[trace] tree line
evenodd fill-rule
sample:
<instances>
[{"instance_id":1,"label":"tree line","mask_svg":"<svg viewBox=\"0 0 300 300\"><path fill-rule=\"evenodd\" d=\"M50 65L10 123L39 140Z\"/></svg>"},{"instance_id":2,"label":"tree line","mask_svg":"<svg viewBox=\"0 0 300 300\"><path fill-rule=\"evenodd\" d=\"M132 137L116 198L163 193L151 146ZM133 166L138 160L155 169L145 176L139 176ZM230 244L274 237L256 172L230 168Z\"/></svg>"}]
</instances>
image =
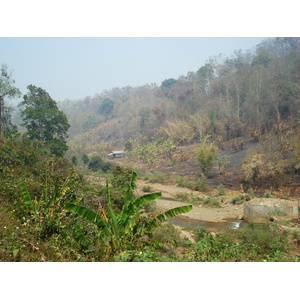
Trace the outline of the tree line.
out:
<instances>
[{"instance_id":1,"label":"tree line","mask_svg":"<svg viewBox=\"0 0 300 300\"><path fill-rule=\"evenodd\" d=\"M28 91L26 95L23 96L23 100L19 105L21 117L23 122L20 125L26 128L26 132L23 137L41 144L42 147L48 152L57 156L63 156L69 147L66 145L67 132L70 126L65 113L58 109L58 107L56 103L46 91L31 84L27 86ZM14 138L19 135L17 126L12 123L11 116L11 109L6 105L5 100L8 98L14 98L22 96L20 90L15 86L15 82L12 77L12 71L9 71L7 65L2 64L1 68L0 85L0 139L10 138Z\"/></svg>"},{"instance_id":2,"label":"tree line","mask_svg":"<svg viewBox=\"0 0 300 300\"><path fill-rule=\"evenodd\" d=\"M114 88L91 97L74 101L68 99L57 104L66 113L71 125L69 132L71 138L81 135L82 140L90 146L104 142L117 141L124 144L129 140L138 140L142 143L152 142L157 133L164 139L170 138L177 146L192 143L207 135L211 135L213 139L221 144L229 140L243 136L252 136L258 139L263 134L271 130L274 125L283 121L287 122L298 117L300 89L299 83L300 65L300 43L299 38L268 38L258 45L254 51L235 51L230 57L218 56L209 58L207 62L196 71L191 71L177 79L171 78L164 80L160 86L153 84L148 84L138 87L130 87Z\"/></svg>"}]
</instances>

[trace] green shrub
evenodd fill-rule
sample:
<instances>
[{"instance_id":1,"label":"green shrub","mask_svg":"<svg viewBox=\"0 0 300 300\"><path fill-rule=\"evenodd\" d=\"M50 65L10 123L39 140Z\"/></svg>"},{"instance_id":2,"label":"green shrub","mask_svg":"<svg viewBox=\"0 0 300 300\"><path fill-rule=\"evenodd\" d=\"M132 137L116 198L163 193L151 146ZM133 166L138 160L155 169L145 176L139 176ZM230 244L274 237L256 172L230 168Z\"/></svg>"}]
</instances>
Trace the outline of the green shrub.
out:
<instances>
[{"instance_id":1,"label":"green shrub","mask_svg":"<svg viewBox=\"0 0 300 300\"><path fill-rule=\"evenodd\" d=\"M300 244L300 230L298 229L296 230L294 230L293 233L294 242L298 247Z\"/></svg>"},{"instance_id":2,"label":"green shrub","mask_svg":"<svg viewBox=\"0 0 300 300\"><path fill-rule=\"evenodd\" d=\"M198 241L192 245L194 249L192 260L195 261L211 262L234 261L286 261L290 260L287 256L288 246L286 234L279 231L277 227L259 224L244 224L240 229L236 230L228 229L219 233L217 237L213 237L210 233L205 232L205 228L201 228L197 231Z\"/></svg>"},{"instance_id":3,"label":"green shrub","mask_svg":"<svg viewBox=\"0 0 300 300\"><path fill-rule=\"evenodd\" d=\"M202 203L202 198L198 197L192 197L189 202L194 204L198 204Z\"/></svg>"},{"instance_id":4,"label":"green shrub","mask_svg":"<svg viewBox=\"0 0 300 300\"><path fill-rule=\"evenodd\" d=\"M266 191L264 194L265 199L266 198L270 198L271 196L271 191Z\"/></svg>"},{"instance_id":5,"label":"green shrub","mask_svg":"<svg viewBox=\"0 0 300 300\"><path fill-rule=\"evenodd\" d=\"M205 181L206 183L206 178L204 177L199 178L197 181L192 181L188 180L181 176L177 175L175 178L175 183L180 187L184 187L198 191L202 192L206 191L206 186Z\"/></svg>"},{"instance_id":6,"label":"green shrub","mask_svg":"<svg viewBox=\"0 0 300 300\"><path fill-rule=\"evenodd\" d=\"M74 166L76 166L78 162L76 156L72 156L71 161Z\"/></svg>"},{"instance_id":7,"label":"green shrub","mask_svg":"<svg viewBox=\"0 0 300 300\"><path fill-rule=\"evenodd\" d=\"M273 253L276 251L284 252L287 250L288 244L287 238L286 234L281 232L276 224L268 224L246 223L236 232L240 240L245 244L254 244L259 247L258 251L260 254L264 253L268 254L269 253Z\"/></svg>"},{"instance_id":8,"label":"green shrub","mask_svg":"<svg viewBox=\"0 0 300 300\"><path fill-rule=\"evenodd\" d=\"M123 205L124 197L123 197L129 186L132 184L131 189L135 188L135 183L131 181L132 175L133 170L129 167L127 167L116 165L111 168L111 170L113 177L111 180L111 186L112 184L111 193L111 198L114 205L119 209L121 209Z\"/></svg>"},{"instance_id":9,"label":"green shrub","mask_svg":"<svg viewBox=\"0 0 300 300\"><path fill-rule=\"evenodd\" d=\"M216 208L220 208L221 206L221 205L218 198L213 198L207 197L209 198L199 198L202 203L206 206Z\"/></svg>"},{"instance_id":10,"label":"green shrub","mask_svg":"<svg viewBox=\"0 0 300 300\"><path fill-rule=\"evenodd\" d=\"M166 177L165 176L162 172L157 171L153 171L155 172L149 174L149 180L148 178L149 183L162 183L166 181Z\"/></svg>"},{"instance_id":11,"label":"green shrub","mask_svg":"<svg viewBox=\"0 0 300 300\"><path fill-rule=\"evenodd\" d=\"M144 208L145 213L155 213L156 211L156 202L154 201L150 201L152 202L149 202L143 205L143 210Z\"/></svg>"},{"instance_id":12,"label":"green shrub","mask_svg":"<svg viewBox=\"0 0 300 300\"><path fill-rule=\"evenodd\" d=\"M217 159L217 148L211 144L203 143L200 148L196 151L196 155L197 159L199 162L202 172L205 174L213 167L213 165Z\"/></svg>"},{"instance_id":13,"label":"green shrub","mask_svg":"<svg viewBox=\"0 0 300 300\"><path fill-rule=\"evenodd\" d=\"M143 192L150 192L152 189L152 187L148 185L147 186L143 186L142 189Z\"/></svg>"},{"instance_id":14,"label":"green shrub","mask_svg":"<svg viewBox=\"0 0 300 300\"><path fill-rule=\"evenodd\" d=\"M206 191L206 186L205 181L206 183L206 178L204 177L199 178L197 181L196 181L194 185L194 189L197 191L204 192Z\"/></svg>"},{"instance_id":15,"label":"green shrub","mask_svg":"<svg viewBox=\"0 0 300 300\"><path fill-rule=\"evenodd\" d=\"M199 226L193 231L195 231L196 237L199 241L200 238L202 238L208 233L206 227L204 226Z\"/></svg>"},{"instance_id":16,"label":"green shrub","mask_svg":"<svg viewBox=\"0 0 300 300\"><path fill-rule=\"evenodd\" d=\"M100 170L106 173L107 172L111 169L112 163L108 162L106 162L98 156L93 156L89 162L88 164L88 168L92 170L92 171L96 171Z\"/></svg>"},{"instance_id":17,"label":"green shrub","mask_svg":"<svg viewBox=\"0 0 300 300\"><path fill-rule=\"evenodd\" d=\"M231 203L234 205L241 205L244 201L244 197L245 196L242 195L232 198Z\"/></svg>"},{"instance_id":18,"label":"green shrub","mask_svg":"<svg viewBox=\"0 0 300 300\"><path fill-rule=\"evenodd\" d=\"M179 243L180 239L180 231L176 228L170 223L164 223L155 228L152 232L152 239L164 243L172 243L176 244Z\"/></svg>"},{"instance_id":19,"label":"green shrub","mask_svg":"<svg viewBox=\"0 0 300 300\"><path fill-rule=\"evenodd\" d=\"M176 194L176 198L177 200L186 201L189 199L188 194L183 192L180 192Z\"/></svg>"},{"instance_id":20,"label":"green shrub","mask_svg":"<svg viewBox=\"0 0 300 300\"><path fill-rule=\"evenodd\" d=\"M217 196L224 196L226 193L224 186L222 184L217 187L217 192L218 190Z\"/></svg>"},{"instance_id":21,"label":"green shrub","mask_svg":"<svg viewBox=\"0 0 300 300\"><path fill-rule=\"evenodd\" d=\"M244 196L246 197L244 198L246 201L250 201L251 200L251 196L248 194Z\"/></svg>"},{"instance_id":22,"label":"green shrub","mask_svg":"<svg viewBox=\"0 0 300 300\"><path fill-rule=\"evenodd\" d=\"M178 174L175 178L175 183L180 187L186 187L187 185L187 180L183 177L179 175Z\"/></svg>"},{"instance_id":23,"label":"green shrub","mask_svg":"<svg viewBox=\"0 0 300 300\"><path fill-rule=\"evenodd\" d=\"M82 160L85 165L87 165L89 162L89 158L87 154L83 154L82 156Z\"/></svg>"}]
</instances>

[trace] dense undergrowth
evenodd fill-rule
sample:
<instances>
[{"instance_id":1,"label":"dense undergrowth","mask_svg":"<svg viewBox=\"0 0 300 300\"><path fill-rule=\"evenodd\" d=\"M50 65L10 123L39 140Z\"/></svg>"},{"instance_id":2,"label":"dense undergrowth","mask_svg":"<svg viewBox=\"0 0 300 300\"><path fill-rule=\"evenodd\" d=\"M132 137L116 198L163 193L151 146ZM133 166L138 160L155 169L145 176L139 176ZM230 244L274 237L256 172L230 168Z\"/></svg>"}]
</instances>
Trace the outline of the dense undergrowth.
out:
<instances>
[{"instance_id":1,"label":"dense undergrowth","mask_svg":"<svg viewBox=\"0 0 300 300\"><path fill-rule=\"evenodd\" d=\"M109 174L110 184L106 186L98 184L88 184L74 167L67 159L47 156L35 143L20 139L16 141L2 141L0 147L0 175L1 179L0 192L0 261L7 261L121 261L240 261L299 261L300 232L296 230L292 232L285 231L274 225L247 224L238 230L226 230L214 237L203 228L197 228L194 233L196 238L194 243L180 236L180 231L170 224L164 222L148 227L144 224L155 224L150 220L165 221L167 216L158 218L150 201L160 195L142 197L140 201L133 196L135 185L130 168L114 165ZM125 220L128 215L134 216L128 224ZM109 192L111 202L107 202Z\"/></svg>"}]
</instances>

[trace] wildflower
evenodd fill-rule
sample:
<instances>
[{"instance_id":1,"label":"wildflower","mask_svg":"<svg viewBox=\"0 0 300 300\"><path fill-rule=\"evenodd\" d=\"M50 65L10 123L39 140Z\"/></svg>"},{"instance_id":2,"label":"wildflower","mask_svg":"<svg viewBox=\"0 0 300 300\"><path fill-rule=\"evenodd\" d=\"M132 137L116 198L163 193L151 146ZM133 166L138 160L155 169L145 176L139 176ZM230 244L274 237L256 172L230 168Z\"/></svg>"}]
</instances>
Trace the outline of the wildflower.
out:
<instances>
[{"instance_id":1,"label":"wildflower","mask_svg":"<svg viewBox=\"0 0 300 300\"><path fill-rule=\"evenodd\" d=\"M16 229L19 229L19 227L16 227Z\"/></svg>"}]
</instances>

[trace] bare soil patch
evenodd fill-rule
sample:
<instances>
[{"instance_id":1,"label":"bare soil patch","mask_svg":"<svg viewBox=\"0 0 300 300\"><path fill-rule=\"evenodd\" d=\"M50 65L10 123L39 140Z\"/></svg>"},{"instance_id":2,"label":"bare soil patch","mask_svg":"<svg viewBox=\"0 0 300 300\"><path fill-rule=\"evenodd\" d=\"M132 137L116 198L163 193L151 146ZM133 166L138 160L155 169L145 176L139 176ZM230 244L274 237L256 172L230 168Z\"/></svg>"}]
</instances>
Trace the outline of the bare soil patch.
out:
<instances>
[{"instance_id":1,"label":"bare soil patch","mask_svg":"<svg viewBox=\"0 0 300 300\"><path fill-rule=\"evenodd\" d=\"M230 218L237 219L241 217L243 213L243 205L233 205L229 203L229 199L234 195L241 194L239 193L233 193L231 192L226 196L230 198L222 204L222 207L218 208L201 207L193 204L193 209L189 212L182 215L195 219L200 219L204 221L221 221L224 219ZM180 206L184 205L188 205L189 203L182 201L175 201L177 194L182 193L186 193L192 197L199 197L203 198L207 197L206 193L191 190L187 188L179 187L175 185L169 185L157 183L151 183L152 190L151 192L162 192L162 198L156 200L156 206L158 211L164 211ZM137 182L137 194L140 196L145 194L142 190L143 186L147 185L147 181L139 180Z\"/></svg>"},{"instance_id":2,"label":"bare soil patch","mask_svg":"<svg viewBox=\"0 0 300 300\"><path fill-rule=\"evenodd\" d=\"M176 159L174 164L168 159L157 161L149 166L137 161L129 155L115 160L116 163L137 168L140 173L159 171L164 174L166 178L166 183L150 183L145 180L139 179L136 183L137 185L136 192L138 196L145 194L141 188L150 185L152 188L151 192L162 192L162 198L156 200L157 209L163 211L178 206L188 204L181 201L175 201L178 194L187 194L189 198L198 197L203 198L217 196L217 189L221 184L226 192L223 198L224 200L220 208L213 208L193 205L193 210L185 215L188 217L198 219L210 221L221 221L228 218L241 218L243 215L243 204L234 206L231 202L232 198L242 195L246 195L243 185L245 178L242 167L243 162L246 158L248 151L255 148L259 145L252 140L244 141L243 149L236 150L232 148L230 140L224 149L220 151L220 156L226 159L228 163L225 174L220 171L218 165L214 166L207 176L206 184L207 188L205 192L194 191L188 188L180 187L171 183L176 176L181 176L188 180L197 180L202 176L199 164L195 157L195 150L199 145L191 145L178 147L174 155ZM283 196L283 193L292 197L299 197L300 187L300 181L294 176L292 181L288 182L289 186L283 186L279 191L272 191L272 196L279 198ZM264 186L254 187L255 194L262 196L265 191L268 190L268 183ZM92 176L85 176L89 181L94 183L105 184L105 179Z\"/></svg>"}]
</instances>

